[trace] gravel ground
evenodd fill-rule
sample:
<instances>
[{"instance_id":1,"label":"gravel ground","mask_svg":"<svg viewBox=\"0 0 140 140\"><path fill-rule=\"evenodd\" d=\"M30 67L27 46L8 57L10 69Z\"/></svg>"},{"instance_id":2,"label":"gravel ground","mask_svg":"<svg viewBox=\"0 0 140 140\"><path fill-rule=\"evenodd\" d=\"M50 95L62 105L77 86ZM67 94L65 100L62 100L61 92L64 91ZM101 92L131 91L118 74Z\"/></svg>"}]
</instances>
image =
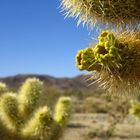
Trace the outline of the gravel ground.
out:
<instances>
[{"instance_id":1,"label":"gravel ground","mask_svg":"<svg viewBox=\"0 0 140 140\"><path fill-rule=\"evenodd\" d=\"M140 120L139 120L133 116L129 116L125 119L123 123L119 124L117 124L116 129L112 137L108 139L97 137L91 138L89 139L87 136L88 132L93 131L99 128L106 129L109 124L110 124L109 120L109 116L106 114L74 114L72 118L67 127L65 130L62 140L136 140L140 140Z\"/></svg>"}]
</instances>

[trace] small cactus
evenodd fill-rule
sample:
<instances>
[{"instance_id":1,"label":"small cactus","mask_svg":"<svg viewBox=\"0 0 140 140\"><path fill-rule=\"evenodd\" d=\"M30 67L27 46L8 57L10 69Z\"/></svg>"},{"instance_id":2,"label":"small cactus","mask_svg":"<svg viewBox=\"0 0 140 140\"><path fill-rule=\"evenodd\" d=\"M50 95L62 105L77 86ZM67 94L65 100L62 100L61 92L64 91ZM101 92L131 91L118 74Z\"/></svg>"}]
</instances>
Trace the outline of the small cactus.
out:
<instances>
[{"instance_id":1,"label":"small cactus","mask_svg":"<svg viewBox=\"0 0 140 140\"><path fill-rule=\"evenodd\" d=\"M140 102L139 102L135 100L131 100L131 108L129 109L129 113L134 115L140 119Z\"/></svg>"},{"instance_id":2,"label":"small cactus","mask_svg":"<svg viewBox=\"0 0 140 140\"><path fill-rule=\"evenodd\" d=\"M49 107L45 106L40 107L39 104L39 100L43 93L43 82L42 82L38 79L34 78L30 78L25 81L25 82L20 89L18 94L6 91L0 98L0 139L3 140L17 140L15 139L22 140L52 140L56 139L55 140L59 139L70 117L72 108L71 105L71 99L68 97L61 97L58 101L56 105L54 116L53 116L52 112ZM6 86L1 86L4 87Z\"/></svg>"},{"instance_id":3,"label":"small cactus","mask_svg":"<svg viewBox=\"0 0 140 140\"><path fill-rule=\"evenodd\" d=\"M140 37L140 33L138 32L125 32L121 34L115 34L111 32L107 31L103 31L99 37L98 38L98 43L95 45L80 51L80 53L78 52L76 59L77 67L81 70L85 70L89 71L89 67L90 68L90 72L96 72L96 74L94 75L97 79L97 81L100 85L102 87L105 89L109 89L110 92L125 93L139 93L140 85ZM90 51L90 53L86 53Z\"/></svg>"},{"instance_id":4,"label":"small cactus","mask_svg":"<svg viewBox=\"0 0 140 140\"><path fill-rule=\"evenodd\" d=\"M5 92L7 91L7 87L5 83L4 85L4 83L0 82L0 95L1 95Z\"/></svg>"},{"instance_id":5,"label":"small cactus","mask_svg":"<svg viewBox=\"0 0 140 140\"><path fill-rule=\"evenodd\" d=\"M79 18L78 19L78 24L82 23L81 22L89 24L92 26L96 24L97 23L102 25L106 25L110 28L117 26L118 30L121 26L123 30L124 29L128 29L128 27L132 27L132 29L133 29L139 26L140 22L140 1L136 0L61 0L61 6L64 11L66 11L66 16Z\"/></svg>"},{"instance_id":6,"label":"small cactus","mask_svg":"<svg viewBox=\"0 0 140 140\"><path fill-rule=\"evenodd\" d=\"M58 101L55 107L54 117L55 123L55 127L53 127L54 134L52 135L51 136L51 140L56 140L61 136L64 129L66 125L67 124L72 110L71 111L72 106L70 104L71 100L70 102L70 98L66 97L61 97Z\"/></svg>"},{"instance_id":7,"label":"small cactus","mask_svg":"<svg viewBox=\"0 0 140 140\"><path fill-rule=\"evenodd\" d=\"M58 101L55 107L55 111L54 116L55 121L60 125L66 124L68 120L69 116L70 118L71 111L71 107L69 103L70 103L70 98L68 97L61 97Z\"/></svg>"}]
</instances>

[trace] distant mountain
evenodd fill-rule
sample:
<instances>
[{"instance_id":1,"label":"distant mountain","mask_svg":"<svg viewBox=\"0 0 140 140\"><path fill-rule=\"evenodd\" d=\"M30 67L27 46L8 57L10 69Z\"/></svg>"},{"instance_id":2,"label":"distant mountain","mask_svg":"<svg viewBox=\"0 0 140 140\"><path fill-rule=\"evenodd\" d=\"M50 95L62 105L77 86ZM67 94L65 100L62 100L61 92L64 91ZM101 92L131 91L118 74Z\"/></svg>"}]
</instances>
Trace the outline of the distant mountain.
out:
<instances>
[{"instance_id":1,"label":"distant mountain","mask_svg":"<svg viewBox=\"0 0 140 140\"><path fill-rule=\"evenodd\" d=\"M82 75L71 78L56 78L51 76L45 75L15 75L17 76L13 76L2 78L0 78L0 82L1 81L5 83L11 88L15 88L20 86L25 80L26 79L30 77L34 77L38 78L43 81L46 87L53 87L60 90L65 91L79 91L90 90L94 91L92 90L97 90L97 85L93 84L95 85L88 86L91 82L92 81L88 82L89 76L85 75L87 76Z\"/></svg>"}]
</instances>

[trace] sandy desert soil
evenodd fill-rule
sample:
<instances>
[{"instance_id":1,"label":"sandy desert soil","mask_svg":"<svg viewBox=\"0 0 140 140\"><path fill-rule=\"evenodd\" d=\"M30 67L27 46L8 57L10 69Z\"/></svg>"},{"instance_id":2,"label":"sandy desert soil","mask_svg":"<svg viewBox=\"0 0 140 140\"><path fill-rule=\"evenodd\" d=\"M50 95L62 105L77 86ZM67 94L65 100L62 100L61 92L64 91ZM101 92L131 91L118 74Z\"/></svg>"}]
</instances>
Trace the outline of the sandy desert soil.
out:
<instances>
[{"instance_id":1,"label":"sandy desert soil","mask_svg":"<svg viewBox=\"0 0 140 140\"><path fill-rule=\"evenodd\" d=\"M136 118L133 116L127 116L125 120L121 124L117 124L116 128L113 134L110 138L98 137L89 138L87 134L91 131L91 132L96 130L99 129L106 129L109 124L109 118L107 114L74 114L72 118L67 127L64 133L62 140L140 140L140 121Z\"/></svg>"}]
</instances>

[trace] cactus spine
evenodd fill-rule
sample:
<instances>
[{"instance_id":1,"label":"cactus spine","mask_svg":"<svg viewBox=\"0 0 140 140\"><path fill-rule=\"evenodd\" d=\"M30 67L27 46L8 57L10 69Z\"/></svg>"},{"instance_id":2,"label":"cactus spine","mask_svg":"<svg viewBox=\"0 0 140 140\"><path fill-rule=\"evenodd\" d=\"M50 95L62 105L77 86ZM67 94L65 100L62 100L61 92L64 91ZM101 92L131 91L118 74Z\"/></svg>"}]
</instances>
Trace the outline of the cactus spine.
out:
<instances>
[{"instance_id":1,"label":"cactus spine","mask_svg":"<svg viewBox=\"0 0 140 140\"><path fill-rule=\"evenodd\" d=\"M63 131L68 121L72 110L71 109L72 107L70 103L69 105L70 101L70 98L66 97L61 97L58 101L55 107L54 117L55 123L55 128L54 126L53 131L55 132L52 136L51 134L51 139L54 140L55 140L60 137L61 137Z\"/></svg>"},{"instance_id":2,"label":"cactus spine","mask_svg":"<svg viewBox=\"0 0 140 140\"><path fill-rule=\"evenodd\" d=\"M52 114L53 110L52 112L49 107L45 105L45 106L40 107L39 104L39 100L43 93L43 81L42 83L39 79L33 78L28 78L22 86L18 94L13 93L11 92L7 92L7 90L0 90L5 92L0 98L0 139L3 140L17 140L15 139L22 140L54 140L53 137L56 140L59 139L66 124L70 117L71 113L71 99L68 97L61 97L57 103L56 106L55 111L55 115ZM5 88L4 84L0 84L0 89L2 89L1 86Z\"/></svg>"},{"instance_id":3,"label":"cactus spine","mask_svg":"<svg viewBox=\"0 0 140 140\"><path fill-rule=\"evenodd\" d=\"M20 94L18 96L19 105L19 109L22 115L25 116L27 113L28 115L33 112L36 107L38 103L39 100L38 100L43 91L43 83L37 79L35 78L31 79L27 79L25 82L25 84L23 84L20 90Z\"/></svg>"},{"instance_id":4,"label":"cactus spine","mask_svg":"<svg viewBox=\"0 0 140 140\"><path fill-rule=\"evenodd\" d=\"M93 27L97 23L103 25L100 29L108 28L118 30L118 34L110 31L103 31L98 37L98 43L87 48L83 50L78 51L76 58L76 64L79 70L85 70L91 72L95 72L94 76L97 81L101 87L110 91L110 93L125 93L132 94L130 93L139 94L140 84L140 42L140 7L140 1L132 0L61 0L61 6L64 11L66 11L66 16L70 17L74 17L78 18L78 23L82 22L89 24ZM93 77L90 78L93 79Z\"/></svg>"},{"instance_id":5,"label":"cactus spine","mask_svg":"<svg viewBox=\"0 0 140 140\"><path fill-rule=\"evenodd\" d=\"M139 32L126 32L121 34L117 34L112 32L107 31L103 31L99 36L98 38L98 42L97 44L83 50L80 50L77 55L76 58L77 67L81 70L86 70L91 72L95 72L95 76L99 85L105 89L108 89L111 93L113 92L121 94L125 93L130 94L137 94L139 93L140 85L140 69L140 36Z\"/></svg>"},{"instance_id":6,"label":"cactus spine","mask_svg":"<svg viewBox=\"0 0 140 140\"><path fill-rule=\"evenodd\" d=\"M127 27L137 28L139 28L138 27L140 23L140 1L134 0L61 0L61 5L63 10L66 11L66 16L78 18L78 24L82 23L81 22L89 24L92 26L93 26L97 23L98 24L105 25L108 27L113 28L110 26L117 26L117 30L118 29L121 27L127 29L129 28Z\"/></svg>"}]
</instances>

